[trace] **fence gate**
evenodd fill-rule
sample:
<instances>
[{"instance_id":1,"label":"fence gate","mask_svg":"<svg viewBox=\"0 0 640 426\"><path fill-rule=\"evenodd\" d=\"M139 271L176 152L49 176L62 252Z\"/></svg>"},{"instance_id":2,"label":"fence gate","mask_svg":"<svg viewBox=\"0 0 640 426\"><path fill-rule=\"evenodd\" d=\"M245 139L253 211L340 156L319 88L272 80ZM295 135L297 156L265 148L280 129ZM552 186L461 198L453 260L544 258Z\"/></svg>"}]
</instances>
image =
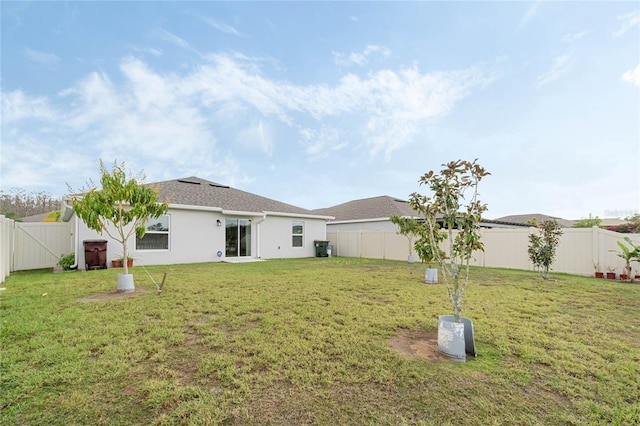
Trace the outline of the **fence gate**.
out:
<instances>
[{"instance_id":1,"label":"fence gate","mask_svg":"<svg viewBox=\"0 0 640 426\"><path fill-rule=\"evenodd\" d=\"M14 222L15 232L14 236L15 240L14 249L12 255L12 271L47 268L56 266L61 255L73 252L73 233L74 229L71 221L66 223L46 223Z\"/></svg>"}]
</instances>

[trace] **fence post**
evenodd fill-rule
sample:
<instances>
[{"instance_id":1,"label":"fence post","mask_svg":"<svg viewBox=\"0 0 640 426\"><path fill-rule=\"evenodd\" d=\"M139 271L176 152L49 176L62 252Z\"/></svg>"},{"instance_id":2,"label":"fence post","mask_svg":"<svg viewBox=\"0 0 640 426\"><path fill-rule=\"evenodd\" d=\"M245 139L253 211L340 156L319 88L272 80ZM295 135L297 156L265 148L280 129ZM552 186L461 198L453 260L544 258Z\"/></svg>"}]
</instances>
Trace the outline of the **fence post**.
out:
<instances>
[{"instance_id":1,"label":"fence post","mask_svg":"<svg viewBox=\"0 0 640 426\"><path fill-rule=\"evenodd\" d=\"M600 253L601 249L600 248L600 228L597 226L593 226L592 229L592 263L595 268L595 265L599 265L597 272L603 271L604 265L599 264L601 260Z\"/></svg>"},{"instance_id":2,"label":"fence post","mask_svg":"<svg viewBox=\"0 0 640 426\"><path fill-rule=\"evenodd\" d=\"M13 260L13 220L7 218L3 215L0 215L0 283L4 283L5 279L9 276L12 270Z\"/></svg>"}]
</instances>

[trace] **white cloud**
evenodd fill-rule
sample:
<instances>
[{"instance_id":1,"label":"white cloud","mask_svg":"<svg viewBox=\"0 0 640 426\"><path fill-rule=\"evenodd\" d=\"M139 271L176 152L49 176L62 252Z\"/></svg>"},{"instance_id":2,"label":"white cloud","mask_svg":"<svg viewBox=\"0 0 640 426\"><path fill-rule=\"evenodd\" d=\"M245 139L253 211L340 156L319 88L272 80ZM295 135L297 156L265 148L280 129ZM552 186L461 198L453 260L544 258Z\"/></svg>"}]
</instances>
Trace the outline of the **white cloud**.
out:
<instances>
[{"instance_id":1,"label":"white cloud","mask_svg":"<svg viewBox=\"0 0 640 426\"><path fill-rule=\"evenodd\" d=\"M541 2L537 1L535 2L529 6L527 10L521 19L517 27L518 29L519 30L523 28L536 16L540 3Z\"/></svg>"},{"instance_id":2,"label":"white cloud","mask_svg":"<svg viewBox=\"0 0 640 426\"><path fill-rule=\"evenodd\" d=\"M223 22L211 18L205 17L201 18L210 26L215 29L224 33L233 35L238 36L242 36L243 34L233 27Z\"/></svg>"},{"instance_id":3,"label":"white cloud","mask_svg":"<svg viewBox=\"0 0 640 426\"><path fill-rule=\"evenodd\" d=\"M58 116L55 110L49 105L48 99L41 97L30 97L19 90L11 92L2 92L1 97L2 112L1 119L2 124L7 125L22 120L31 119L48 121L55 120Z\"/></svg>"},{"instance_id":4,"label":"white cloud","mask_svg":"<svg viewBox=\"0 0 640 426\"><path fill-rule=\"evenodd\" d=\"M571 64L570 60L572 55L566 54L565 55L557 56L553 58L553 62L550 70L547 71L538 76L536 86L538 88L553 82L557 80L568 72Z\"/></svg>"},{"instance_id":5,"label":"white cloud","mask_svg":"<svg viewBox=\"0 0 640 426\"><path fill-rule=\"evenodd\" d=\"M341 67L360 66L366 65L369 61L369 57L374 54L380 55L384 60L390 55L391 51L387 48L383 46L369 45L361 52L353 52L349 53L337 52L332 52L335 64Z\"/></svg>"},{"instance_id":6,"label":"white cloud","mask_svg":"<svg viewBox=\"0 0 640 426\"><path fill-rule=\"evenodd\" d=\"M52 68L60 62L60 58L52 53L48 53L35 50L28 48L25 51L25 56L30 60L34 62L40 63Z\"/></svg>"},{"instance_id":7,"label":"white cloud","mask_svg":"<svg viewBox=\"0 0 640 426\"><path fill-rule=\"evenodd\" d=\"M292 124L294 114L305 114L319 123L326 117L361 121L361 128L368 129L366 136L370 143L373 155L382 151L388 154L409 143L416 130L424 125L424 120L438 118L448 113L459 100L468 94L473 87L489 83L492 79L475 68L456 72L423 74L416 67L399 71L384 70L361 78L352 74L345 75L336 86L319 85L297 86L284 82L270 80L262 76L253 64L247 65L226 56L216 56L213 64L201 68L197 74L191 75L185 85L189 86L188 92L200 97L207 106L233 104L237 110L238 103L247 105L258 110L265 117L273 116L287 124Z\"/></svg>"},{"instance_id":8,"label":"white cloud","mask_svg":"<svg viewBox=\"0 0 640 426\"><path fill-rule=\"evenodd\" d=\"M30 98L18 91L2 95L3 135L12 134L12 146L19 140L47 140L67 153L69 149L100 156L90 161L89 170L96 169L97 159L126 161L133 170L143 169L149 174L170 178L184 170L186 176L200 170L201 175L233 185L249 184L253 178L230 157L221 158L220 153L224 148L219 141L240 140L271 156L278 142L272 135L274 126L284 126L283 131L296 128L306 153L312 161L332 152L358 147L346 141L356 140L372 155L384 154L387 158L396 150L411 143L428 121L444 116L473 89L492 81L481 70L474 68L452 72L422 73L415 67L396 71L384 70L361 77L348 73L335 85L298 85L265 77L260 67L262 61L238 56L214 55L201 67L161 74L139 59L127 57L120 62L120 71L124 79L112 79L105 72L93 72L54 98ZM20 124L31 119L45 120L47 124L37 128ZM48 126L50 133L43 139L41 134ZM5 129L4 122L13 124Z\"/></svg>"},{"instance_id":9,"label":"white cloud","mask_svg":"<svg viewBox=\"0 0 640 426\"><path fill-rule=\"evenodd\" d=\"M616 38L620 37L635 27L635 26L640 25L640 11L636 11L623 15L618 16L618 21L621 21L621 27L613 33L613 37Z\"/></svg>"},{"instance_id":10,"label":"white cloud","mask_svg":"<svg viewBox=\"0 0 640 426\"><path fill-rule=\"evenodd\" d=\"M628 82L638 87L640 87L640 65L638 65L635 69L625 72L622 77L623 80Z\"/></svg>"},{"instance_id":11,"label":"white cloud","mask_svg":"<svg viewBox=\"0 0 640 426\"><path fill-rule=\"evenodd\" d=\"M189 43L184 39L166 30L161 28L157 33L160 38L170 43L182 48L186 49L190 49Z\"/></svg>"},{"instance_id":12,"label":"white cloud","mask_svg":"<svg viewBox=\"0 0 640 426\"><path fill-rule=\"evenodd\" d=\"M213 161L211 166L214 171L215 169L216 178L219 179L219 182L236 188L241 188L254 182L254 178L247 176L246 169L233 158L229 156L222 158L223 159Z\"/></svg>"},{"instance_id":13,"label":"white cloud","mask_svg":"<svg viewBox=\"0 0 640 426\"><path fill-rule=\"evenodd\" d=\"M256 148L263 152L269 156L272 156L273 150L273 140L267 125L262 120L258 120L257 122L252 123L245 129L240 132L239 137L240 141L246 146L252 148Z\"/></svg>"},{"instance_id":14,"label":"white cloud","mask_svg":"<svg viewBox=\"0 0 640 426\"><path fill-rule=\"evenodd\" d=\"M338 130L334 128L326 128L317 129L303 128L298 131L301 137L301 142L312 159L322 158L328 156L331 152L335 152L341 150L347 146L346 142L341 140L340 135Z\"/></svg>"},{"instance_id":15,"label":"white cloud","mask_svg":"<svg viewBox=\"0 0 640 426\"><path fill-rule=\"evenodd\" d=\"M163 53L162 50L156 49L157 48L145 47L141 47L134 45L129 45L129 47L132 51L137 52L148 54L149 54L155 57L161 57Z\"/></svg>"},{"instance_id":16,"label":"white cloud","mask_svg":"<svg viewBox=\"0 0 640 426\"><path fill-rule=\"evenodd\" d=\"M570 33L566 34L563 38L563 42L567 43L571 43L581 39L585 36L587 35L587 31L584 30L576 33Z\"/></svg>"},{"instance_id":17,"label":"white cloud","mask_svg":"<svg viewBox=\"0 0 640 426\"><path fill-rule=\"evenodd\" d=\"M66 114L65 120L64 124L73 128L77 131L83 131L96 125L96 123L107 123L111 124L112 121L124 107L122 100L118 97L116 88L105 73L101 73L93 72L70 89L65 90L59 95L71 98L71 106Z\"/></svg>"},{"instance_id":18,"label":"white cloud","mask_svg":"<svg viewBox=\"0 0 640 426\"><path fill-rule=\"evenodd\" d=\"M167 106L175 101L176 89L171 78L161 76L153 72L142 62L129 56L121 62L120 69L124 75L128 78L131 90L136 102L136 108L141 111L145 111L149 108L153 108L161 110L166 110Z\"/></svg>"}]
</instances>

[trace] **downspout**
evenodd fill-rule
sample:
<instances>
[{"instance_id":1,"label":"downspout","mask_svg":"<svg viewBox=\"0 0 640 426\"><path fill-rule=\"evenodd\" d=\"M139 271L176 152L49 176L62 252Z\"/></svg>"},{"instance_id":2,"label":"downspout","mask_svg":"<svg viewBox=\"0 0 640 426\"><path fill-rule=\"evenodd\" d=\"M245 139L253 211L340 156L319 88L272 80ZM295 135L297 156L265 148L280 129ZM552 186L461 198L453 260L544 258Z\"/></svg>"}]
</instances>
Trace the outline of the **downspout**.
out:
<instances>
[{"instance_id":1,"label":"downspout","mask_svg":"<svg viewBox=\"0 0 640 426\"><path fill-rule=\"evenodd\" d=\"M79 257L78 256L78 246L79 240L78 242L79 234L79 219L76 215L74 218L75 223L74 228L75 228L74 233L74 255L75 263L69 267L72 270L77 270L78 268Z\"/></svg>"},{"instance_id":2,"label":"downspout","mask_svg":"<svg viewBox=\"0 0 640 426\"><path fill-rule=\"evenodd\" d=\"M259 225L266 219L267 214L265 213L264 212L262 218L255 222L256 228L256 256L259 260L261 258L260 251L260 229Z\"/></svg>"}]
</instances>

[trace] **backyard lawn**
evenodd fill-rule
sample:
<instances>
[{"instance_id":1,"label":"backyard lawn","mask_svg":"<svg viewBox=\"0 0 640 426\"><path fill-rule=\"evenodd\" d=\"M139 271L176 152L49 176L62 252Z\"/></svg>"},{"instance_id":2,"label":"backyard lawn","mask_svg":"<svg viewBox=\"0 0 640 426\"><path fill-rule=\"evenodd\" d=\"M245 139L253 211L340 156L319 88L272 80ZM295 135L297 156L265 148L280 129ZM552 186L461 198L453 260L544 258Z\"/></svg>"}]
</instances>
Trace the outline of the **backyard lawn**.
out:
<instances>
[{"instance_id":1,"label":"backyard lawn","mask_svg":"<svg viewBox=\"0 0 640 426\"><path fill-rule=\"evenodd\" d=\"M422 284L424 265L403 262L341 258L315 258L235 264L225 263L147 267L156 282L168 271L165 288L161 295L143 268L132 268L140 293L134 297L106 300L96 296L116 290L116 270L52 274L48 271L13 273L0 294L0 424L43 425L220 424L233 425L364 424L481 425L640 424L640 285L552 273L557 281L545 282L535 272L493 269L473 269L462 312L473 321L479 357L462 364L399 353L391 343L402 337L415 338L436 330L438 316L451 313L444 286Z\"/></svg>"}]
</instances>

